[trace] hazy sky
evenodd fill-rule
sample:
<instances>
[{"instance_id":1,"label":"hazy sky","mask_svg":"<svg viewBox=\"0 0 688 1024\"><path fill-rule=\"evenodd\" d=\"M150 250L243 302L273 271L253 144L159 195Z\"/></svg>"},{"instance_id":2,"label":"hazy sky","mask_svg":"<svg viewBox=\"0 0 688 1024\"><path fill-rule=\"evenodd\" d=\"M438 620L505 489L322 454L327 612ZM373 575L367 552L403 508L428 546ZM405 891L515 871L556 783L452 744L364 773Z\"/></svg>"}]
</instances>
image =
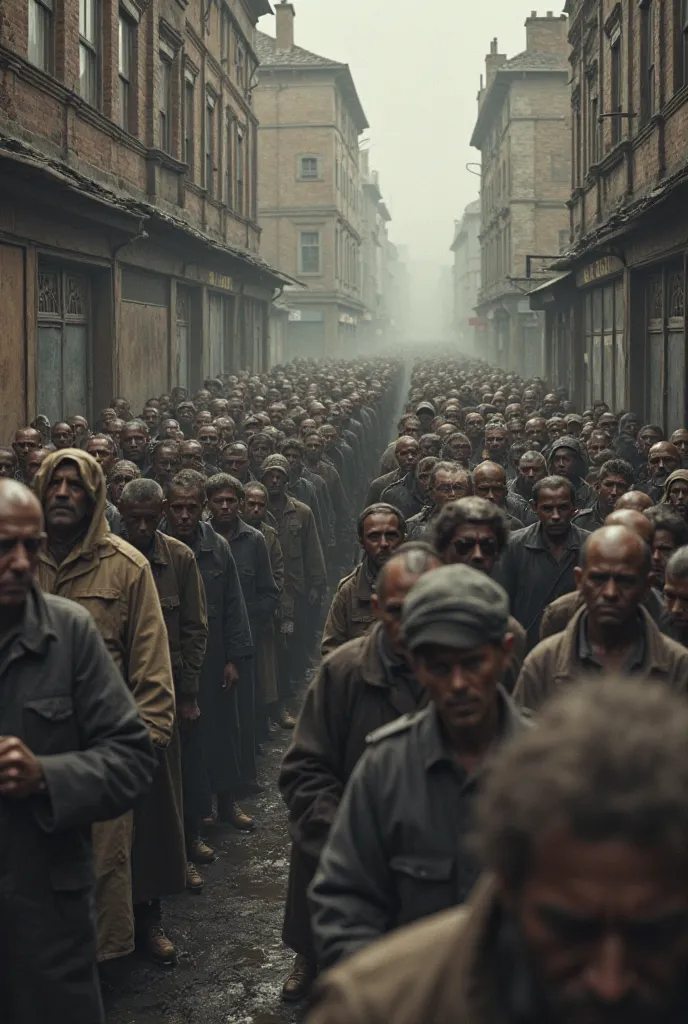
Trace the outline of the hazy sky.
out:
<instances>
[{"instance_id":1,"label":"hazy sky","mask_svg":"<svg viewBox=\"0 0 688 1024\"><path fill-rule=\"evenodd\" d=\"M536 6L535 0L317 0L294 0L296 12L295 44L349 64L368 120L372 167L380 172L382 190L393 218L389 233L396 244L409 245L411 259L449 264L454 218L458 219L467 203L478 197L480 179L467 172L465 163L479 160L479 153L469 145L476 114L479 79L491 38L498 36L500 51L512 56L525 48L525 20ZM562 12L563 0L541 0L540 15L553 8L556 14ZM259 29L274 35L274 18L261 17Z\"/></svg>"}]
</instances>

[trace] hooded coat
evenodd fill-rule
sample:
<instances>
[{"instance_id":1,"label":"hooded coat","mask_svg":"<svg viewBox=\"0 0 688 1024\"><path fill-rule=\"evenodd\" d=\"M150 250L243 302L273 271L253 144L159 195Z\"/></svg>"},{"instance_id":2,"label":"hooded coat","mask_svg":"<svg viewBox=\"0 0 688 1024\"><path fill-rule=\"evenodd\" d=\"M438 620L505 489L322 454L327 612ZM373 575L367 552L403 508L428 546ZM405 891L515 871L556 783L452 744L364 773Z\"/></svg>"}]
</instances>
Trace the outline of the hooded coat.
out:
<instances>
[{"instance_id":1,"label":"hooded coat","mask_svg":"<svg viewBox=\"0 0 688 1024\"><path fill-rule=\"evenodd\" d=\"M76 464L93 509L86 533L59 566L47 549L39 557L36 578L43 591L76 601L90 613L108 649L131 692L154 745L162 752L170 743L174 732L175 702L172 669L163 614L148 560L127 542L111 533L105 519L106 489L104 477L96 460L80 449L65 449L48 454L35 478L34 489L42 505L54 470L65 460ZM96 880L95 898L98 929L98 959L105 960L127 955L134 947L131 866L133 816L131 812L119 818L93 826L93 839ZM165 757L160 753L161 767Z\"/></svg>"},{"instance_id":2,"label":"hooded coat","mask_svg":"<svg viewBox=\"0 0 688 1024\"><path fill-rule=\"evenodd\" d=\"M661 499L661 504L670 504L669 499L669 493L671 485L678 480L688 483L688 469L677 469L669 475L666 481L663 493Z\"/></svg>"},{"instance_id":3,"label":"hooded coat","mask_svg":"<svg viewBox=\"0 0 688 1024\"><path fill-rule=\"evenodd\" d=\"M596 502L596 494L586 481L588 470L588 462L584 446L576 437L564 436L553 443L550 449L549 458L550 466L556 453L560 449L565 448L573 452L576 457L576 463L571 481L576 489L575 504L579 510L590 508Z\"/></svg>"}]
</instances>

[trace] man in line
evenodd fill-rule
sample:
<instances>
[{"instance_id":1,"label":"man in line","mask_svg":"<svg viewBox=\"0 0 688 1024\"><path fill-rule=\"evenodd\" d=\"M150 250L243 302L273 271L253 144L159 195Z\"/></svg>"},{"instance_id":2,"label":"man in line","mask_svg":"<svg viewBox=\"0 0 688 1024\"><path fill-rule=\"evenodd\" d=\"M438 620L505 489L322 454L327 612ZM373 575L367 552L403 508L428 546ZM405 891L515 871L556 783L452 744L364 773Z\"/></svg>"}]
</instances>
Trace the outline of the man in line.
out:
<instances>
[{"instance_id":1,"label":"man in line","mask_svg":"<svg viewBox=\"0 0 688 1024\"><path fill-rule=\"evenodd\" d=\"M620 497L633 487L635 478L633 468L630 464L621 459L614 459L606 462L601 466L593 489L598 498L590 508L581 510L574 515L573 522L581 529L592 532L602 527L607 517L613 512Z\"/></svg>"},{"instance_id":2,"label":"man in line","mask_svg":"<svg viewBox=\"0 0 688 1024\"><path fill-rule=\"evenodd\" d=\"M370 485L365 505L372 505L381 500L381 495L386 488L400 481L414 468L419 458L420 449L418 440L414 437L403 435L397 439L394 448L394 453L397 465L392 471L374 479Z\"/></svg>"},{"instance_id":3,"label":"man in line","mask_svg":"<svg viewBox=\"0 0 688 1024\"><path fill-rule=\"evenodd\" d=\"M580 549L588 535L573 524L575 492L573 483L567 478L555 476L542 478L534 487L532 507L538 518L537 523L513 534L496 570L496 577L508 593L512 613L526 630L529 650L539 642L540 623L546 606L558 597L575 589L574 567L578 565Z\"/></svg>"},{"instance_id":4,"label":"man in line","mask_svg":"<svg viewBox=\"0 0 688 1024\"><path fill-rule=\"evenodd\" d=\"M681 455L677 448L669 442L661 441L650 447L647 458L647 481L640 487L652 498L654 503L659 503L662 499L667 479L681 464Z\"/></svg>"},{"instance_id":5,"label":"man in line","mask_svg":"<svg viewBox=\"0 0 688 1024\"><path fill-rule=\"evenodd\" d=\"M580 567L575 568L576 584L583 595L584 605L574 616L565 630L543 641L526 657L516 689L516 697L522 705L535 712L559 687L569 685L584 674L598 674L602 671L626 675L634 674L664 682L680 691L685 691L688 678L688 652L661 633L642 603L649 585L650 555L648 545L635 533L625 526L606 526L589 536L581 553Z\"/></svg>"},{"instance_id":6,"label":"man in line","mask_svg":"<svg viewBox=\"0 0 688 1024\"><path fill-rule=\"evenodd\" d=\"M688 771L685 754L688 737L688 712L684 697L643 681L596 679L565 692L544 710L536 726L498 753L476 808L478 857L487 871L467 905L399 932L324 977L307 1024L411 1024L454 1021L463 1024L533 1024L541 1020L553 1024L678 1024L688 1013L688 814Z\"/></svg>"},{"instance_id":7,"label":"man in line","mask_svg":"<svg viewBox=\"0 0 688 1024\"><path fill-rule=\"evenodd\" d=\"M181 465L179 443L171 439L160 439L152 447L150 469L145 473L146 478L154 480L164 490L176 473L180 471Z\"/></svg>"},{"instance_id":8,"label":"man in line","mask_svg":"<svg viewBox=\"0 0 688 1024\"><path fill-rule=\"evenodd\" d=\"M335 545L333 553L334 568L339 573L349 565L353 541L353 531L351 507L339 474L332 463L324 459L324 446L322 438L316 433L307 433L304 439L306 466L311 476L317 476L323 479L327 487L334 516L334 535Z\"/></svg>"},{"instance_id":9,"label":"man in line","mask_svg":"<svg viewBox=\"0 0 688 1024\"><path fill-rule=\"evenodd\" d=\"M586 481L588 470L584 446L577 438L563 436L551 446L549 458L550 473L570 480L575 490L574 504L576 509L580 510L589 508L594 504L595 494Z\"/></svg>"},{"instance_id":10,"label":"man in line","mask_svg":"<svg viewBox=\"0 0 688 1024\"><path fill-rule=\"evenodd\" d=\"M134 463L144 475L149 468L148 446L150 439L146 423L138 419L133 419L126 423L121 432L120 439L120 446L123 458Z\"/></svg>"},{"instance_id":11,"label":"man in line","mask_svg":"<svg viewBox=\"0 0 688 1024\"><path fill-rule=\"evenodd\" d=\"M366 746L366 738L370 732L425 705L428 697L413 678L405 660L400 633L400 611L408 593L422 574L438 567L440 562L427 546L411 542L392 555L380 571L372 601L375 622L369 633L344 644L325 660L311 683L280 773L280 790L289 809L290 833L293 841L283 939L297 954L291 974L284 985L283 994L288 1001L304 998L317 971L306 893L344 791L345 784Z\"/></svg>"},{"instance_id":12,"label":"man in line","mask_svg":"<svg viewBox=\"0 0 688 1024\"><path fill-rule=\"evenodd\" d=\"M531 524L535 519L525 502L512 493L508 491L506 474L502 466L487 460L480 463L473 472L473 490L475 495L490 501L504 511L510 532L514 532L525 527L525 515L531 515Z\"/></svg>"},{"instance_id":13,"label":"man in line","mask_svg":"<svg viewBox=\"0 0 688 1024\"><path fill-rule=\"evenodd\" d=\"M32 579L45 538L41 505L29 490L15 481L0 481L0 671L3 693L0 715L0 825L3 851L0 873L0 987L3 1019L10 1024L33 1024L38 1021L58 1020L78 1024L104 1024L96 961L96 938L92 911L93 859L88 833L94 822L126 814L146 792L158 763L146 728L90 614L74 602L43 594Z\"/></svg>"},{"instance_id":14,"label":"man in line","mask_svg":"<svg viewBox=\"0 0 688 1024\"><path fill-rule=\"evenodd\" d=\"M406 520L418 515L424 507L425 498L419 485L418 476L418 458L413 465L398 481L383 489L380 500L392 505L400 511Z\"/></svg>"},{"instance_id":15,"label":"man in line","mask_svg":"<svg viewBox=\"0 0 688 1024\"><path fill-rule=\"evenodd\" d=\"M390 931L465 901L478 875L478 865L468 847L472 808L488 754L524 728L520 713L499 684L509 660L513 639L508 632L508 601L503 589L486 575L464 565L449 565L422 576L410 592L401 609L402 634L415 680L429 692L430 704L426 710L383 727L369 737L369 749L352 774L324 849L310 891L312 922L319 964L326 968L355 953Z\"/></svg>"},{"instance_id":16,"label":"man in line","mask_svg":"<svg viewBox=\"0 0 688 1024\"><path fill-rule=\"evenodd\" d=\"M261 476L268 493L268 509L276 523L284 560L285 579L284 583L283 616L280 628L286 643L286 656L280 660L280 725L293 728L294 720L284 704L293 696L293 686L303 681L310 654L310 639L313 635L313 625L321 604L326 585L326 568L313 514L307 506L288 495L289 464L282 455L273 455L268 458L261 468Z\"/></svg>"},{"instance_id":17,"label":"man in line","mask_svg":"<svg viewBox=\"0 0 688 1024\"><path fill-rule=\"evenodd\" d=\"M509 530L504 511L492 501L477 497L467 497L446 505L436 520L431 542L444 564L465 564L491 577L508 542ZM514 638L510 661L501 681L508 693L513 692L522 664L527 652L527 637L522 625L510 614L508 624L508 631Z\"/></svg>"},{"instance_id":18,"label":"man in line","mask_svg":"<svg viewBox=\"0 0 688 1024\"><path fill-rule=\"evenodd\" d=\"M406 522L409 540L423 540L431 535L436 520L444 506L449 502L471 495L473 490L471 475L468 470L453 462L440 461L435 463L428 477L426 505L420 513Z\"/></svg>"},{"instance_id":19,"label":"man in line","mask_svg":"<svg viewBox=\"0 0 688 1024\"><path fill-rule=\"evenodd\" d=\"M650 582L653 587L663 590L665 582L665 572L667 564L670 558L677 549L688 543L688 525L684 517L678 514L670 506L658 505L645 510L645 514L654 528L654 533L651 546L651 560L652 564Z\"/></svg>"},{"instance_id":20,"label":"man in line","mask_svg":"<svg viewBox=\"0 0 688 1024\"><path fill-rule=\"evenodd\" d=\"M14 437L12 444L18 463L18 472L23 482L28 483L27 476L27 460L30 452L42 447L42 437L40 433L37 429L30 427L23 427L16 431Z\"/></svg>"},{"instance_id":21,"label":"man in line","mask_svg":"<svg viewBox=\"0 0 688 1024\"><path fill-rule=\"evenodd\" d=\"M207 501L213 529L227 541L235 562L249 619L254 647L266 624L273 618L279 599L279 591L273 577L266 543L262 533L241 519L244 510L245 494L243 486L235 479L225 474L218 474L210 478L206 486ZM242 778L241 795L259 792L263 789L257 782L256 752L258 703L256 693L256 670L255 659L244 661L237 689L240 734L239 739L239 765Z\"/></svg>"},{"instance_id":22,"label":"man in line","mask_svg":"<svg viewBox=\"0 0 688 1024\"><path fill-rule=\"evenodd\" d=\"M160 531L164 498L160 485L153 480L137 479L124 488L121 501L122 536L146 557L150 565L164 616L175 688L177 724L149 796L136 810L134 822L136 840L132 865L135 914L139 931L153 958L166 964L176 959L175 948L162 928L161 897L182 891L185 885L199 892L204 882L190 858L194 851L190 849L186 856L183 814L183 741L187 730L195 728L200 713L197 702L199 679L207 643L208 625L202 579L193 554L187 546ZM165 837L166 851L164 859L159 857L157 833Z\"/></svg>"},{"instance_id":23,"label":"man in line","mask_svg":"<svg viewBox=\"0 0 688 1024\"><path fill-rule=\"evenodd\" d=\"M130 545L110 532L105 518L106 482L97 461L78 448L55 451L45 459L35 481L35 491L44 508L48 544L38 557L37 580L43 590L77 602L90 613L131 692L161 761L174 733L175 709L173 678L163 615L148 561ZM109 960L130 954L134 948L134 927L130 862L133 840L133 814L129 814L93 827L96 880L95 898L99 937L98 959ZM155 851L158 858L167 855L162 840Z\"/></svg>"},{"instance_id":24,"label":"man in line","mask_svg":"<svg viewBox=\"0 0 688 1024\"><path fill-rule=\"evenodd\" d=\"M543 455L536 451L525 451L519 458L516 477L508 485L510 492L514 493L529 505L532 500L534 484L547 475L547 464Z\"/></svg>"},{"instance_id":25,"label":"man in line","mask_svg":"<svg viewBox=\"0 0 688 1024\"><path fill-rule=\"evenodd\" d=\"M339 646L368 632L373 621L373 608L372 599L377 578L382 568L405 539L406 529L405 521L396 508L386 503L378 503L367 508L360 514L357 526L359 544L364 554L362 563L340 582L332 601L323 632L321 651L323 656L329 654Z\"/></svg>"},{"instance_id":26,"label":"man in line","mask_svg":"<svg viewBox=\"0 0 688 1024\"><path fill-rule=\"evenodd\" d=\"M212 816L212 795L216 794L218 819L242 831L252 831L256 824L235 802L240 787L238 706L236 688L240 678L241 660L253 657L254 651L248 616L234 560L228 543L201 519L206 500L205 481L199 473L186 470L176 475L168 486L165 506L166 532L189 547L195 556L203 582L208 616L208 639L200 677L197 702L200 710L199 728L191 730L185 740L185 783L184 802L186 840L189 857L197 863L209 863L215 858L215 851L199 837L201 820Z\"/></svg>"}]
</instances>

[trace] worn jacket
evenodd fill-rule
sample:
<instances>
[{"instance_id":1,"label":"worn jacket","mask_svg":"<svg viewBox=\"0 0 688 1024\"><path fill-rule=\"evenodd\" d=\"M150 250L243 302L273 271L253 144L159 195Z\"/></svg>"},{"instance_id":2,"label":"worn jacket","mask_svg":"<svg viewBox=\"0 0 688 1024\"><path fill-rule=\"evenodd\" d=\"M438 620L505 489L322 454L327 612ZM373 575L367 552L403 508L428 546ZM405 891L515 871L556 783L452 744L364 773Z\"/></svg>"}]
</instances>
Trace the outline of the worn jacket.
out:
<instances>
[{"instance_id":1,"label":"worn jacket","mask_svg":"<svg viewBox=\"0 0 688 1024\"><path fill-rule=\"evenodd\" d=\"M282 605L284 616L293 619L297 601L306 596L312 588L323 592L326 584L326 571L323 553L312 512L306 505L288 496L285 505L281 513L272 510L277 522L277 530L284 561L284 587Z\"/></svg>"},{"instance_id":2,"label":"worn jacket","mask_svg":"<svg viewBox=\"0 0 688 1024\"><path fill-rule=\"evenodd\" d=\"M511 612L527 631L529 650L538 642L541 619L546 606L558 597L575 589L574 568L578 565L580 550L589 533L571 524L566 551L558 563L551 553L539 522L512 534L495 573L495 578L505 589L510 601Z\"/></svg>"},{"instance_id":3,"label":"worn jacket","mask_svg":"<svg viewBox=\"0 0 688 1024\"><path fill-rule=\"evenodd\" d=\"M0 970L4 1001L0 1016L13 1024L35 1024L39 1021L68 1021L72 1024L95 1024L103 1019L95 961L95 933L92 909L94 874L90 825L126 813L146 792L158 763L145 725L89 613L73 602L45 594L33 587L20 625L0 640L0 734L19 737L39 759L47 792L23 800L0 799L0 918L7 935Z\"/></svg>"},{"instance_id":4,"label":"worn jacket","mask_svg":"<svg viewBox=\"0 0 688 1024\"><path fill-rule=\"evenodd\" d=\"M317 674L309 687L290 745L284 757L279 778L280 791L289 811L289 828L293 841L313 857L318 856L336 814L347 780L366 748L366 738L374 730L426 704L426 693L419 690L417 697L385 669L380 652L381 626L378 622L368 634L346 643L324 659Z\"/></svg>"},{"instance_id":5,"label":"worn jacket","mask_svg":"<svg viewBox=\"0 0 688 1024\"><path fill-rule=\"evenodd\" d=\"M392 930L465 901L478 876L478 865L469 847L475 797L489 764L489 757L471 775L461 768L447 745L434 704L415 715L407 716L377 731L369 739L369 748L354 769L319 861L317 873L309 891L313 928L320 965L327 967L356 952ZM521 732L527 725L502 687L498 691L500 723L499 744Z\"/></svg>"},{"instance_id":6,"label":"worn jacket","mask_svg":"<svg viewBox=\"0 0 688 1024\"><path fill-rule=\"evenodd\" d=\"M398 482L402 476L400 468L397 468L383 475L376 478L371 482L366 499L366 507L381 501L381 496L385 489Z\"/></svg>"},{"instance_id":7,"label":"worn jacket","mask_svg":"<svg viewBox=\"0 0 688 1024\"><path fill-rule=\"evenodd\" d=\"M478 882L468 903L396 931L322 976L315 989L307 1024L514 1024L522 1018L505 1010L502 979L495 972L495 935L498 931L499 913L494 882L486 876Z\"/></svg>"},{"instance_id":8,"label":"worn jacket","mask_svg":"<svg viewBox=\"0 0 688 1024\"><path fill-rule=\"evenodd\" d=\"M399 509L406 520L420 513L424 504L424 499L418 487L418 482L414 470L412 470L397 482L386 488L382 493L380 500Z\"/></svg>"},{"instance_id":9,"label":"worn jacket","mask_svg":"<svg viewBox=\"0 0 688 1024\"><path fill-rule=\"evenodd\" d=\"M574 616L565 630L550 637L538 645L528 656L523 665L514 696L519 703L533 711L537 711L547 699L562 687L571 683L585 673L585 667L578 656L578 636L581 619L587 610L583 607ZM662 634L645 608L641 607L640 613L645 632L645 644L644 661L637 671L640 676L665 682L673 688L682 692L688 690L688 650L678 643Z\"/></svg>"},{"instance_id":10,"label":"worn jacket","mask_svg":"<svg viewBox=\"0 0 688 1024\"><path fill-rule=\"evenodd\" d=\"M593 532L604 525L604 519L600 512L599 503L597 502L589 508L583 509L575 514L572 520L578 528L583 529L589 532Z\"/></svg>"},{"instance_id":11,"label":"worn jacket","mask_svg":"<svg viewBox=\"0 0 688 1024\"><path fill-rule=\"evenodd\" d=\"M334 530L335 542L339 547L351 541L352 527L352 516L350 503L343 486L342 479L334 466L325 459L321 459L316 466L309 464L308 468L312 475L323 479L327 488L334 517Z\"/></svg>"},{"instance_id":12,"label":"worn jacket","mask_svg":"<svg viewBox=\"0 0 688 1024\"><path fill-rule=\"evenodd\" d=\"M268 550L263 534L239 519L236 531L229 544L236 566L251 625L253 631L257 631L259 626L272 617L279 601L279 589L273 577Z\"/></svg>"},{"instance_id":13,"label":"worn jacket","mask_svg":"<svg viewBox=\"0 0 688 1024\"><path fill-rule=\"evenodd\" d=\"M348 641L362 636L368 632L373 622L373 617L371 601L373 591L364 569L366 563L362 563L351 573L341 580L332 601L324 628L320 652L325 656Z\"/></svg>"}]
</instances>

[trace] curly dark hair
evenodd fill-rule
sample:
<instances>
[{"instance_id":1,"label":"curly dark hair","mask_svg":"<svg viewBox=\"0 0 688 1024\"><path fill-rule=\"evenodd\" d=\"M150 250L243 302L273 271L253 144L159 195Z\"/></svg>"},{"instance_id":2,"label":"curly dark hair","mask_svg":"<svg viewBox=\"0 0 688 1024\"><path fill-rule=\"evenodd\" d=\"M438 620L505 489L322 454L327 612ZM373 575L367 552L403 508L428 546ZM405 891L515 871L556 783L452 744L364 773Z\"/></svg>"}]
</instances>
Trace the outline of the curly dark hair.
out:
<instances>
[{"instance_id":1,"label":"curly dark hair","mask_svg":"<svg viewBox=\"0 0 688 1024\"><path fill-rule=\"evenodd\" d=\"M457 528L466 524L478 524L488 526L493 529L497 543L499 555L505 549L509 536L509 529L504 511L488 500L477 497L467 497L446 504L435 519L432 545L441 556L447 551Z\"/></svg>"},{"instance_id":2,"label":"curly dark hair","mask_svg":"<svg viewBox=\"0 0 688 1024\"><path fill-rule=\"evenodd\" d=\"M209 500L222 490L228 489L232 490L240 501L243 501L245 497L245 491L244 487L239 480L229 474L223 473L217 473L210 477L206 482L205 487L207 499Z\"/></svg>"},{"instance_id":3,"label":"curly dark hair","mask_svg":"<svg viewBox=\"0 0 688 1024\"><path fill-rule=\"evenodd\" d=\"M363 528L365 520L370 516L377 513L381 513L395 515L399 521L400 531L405 538L406 534L406 521L399 509L392 505L387 503L378 502L365 508L360 514L357 521L357 534L359 541L363 541Z\"/></svg>"}]
</instances>

